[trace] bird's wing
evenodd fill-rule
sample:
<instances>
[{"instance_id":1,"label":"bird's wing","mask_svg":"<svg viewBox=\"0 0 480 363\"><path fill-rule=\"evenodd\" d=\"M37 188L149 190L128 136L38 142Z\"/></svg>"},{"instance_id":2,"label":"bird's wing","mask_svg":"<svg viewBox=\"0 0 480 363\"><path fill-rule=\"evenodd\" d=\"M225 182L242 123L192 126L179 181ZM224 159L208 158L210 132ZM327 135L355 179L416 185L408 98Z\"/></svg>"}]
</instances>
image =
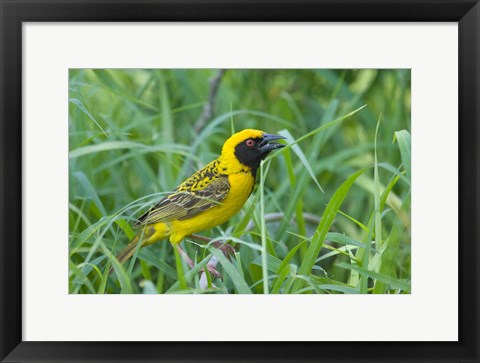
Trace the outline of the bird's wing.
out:
<instances>
[{"instance_id":1,"label":"bird's wing","mask_svg":"<svg viewBox=\"0 0 480 363\"><path fill-rule=\"evenodd\" d=\"M198 177L199 172L197 172L173 192L165 197L149 211L143 215L138 220L137 225L141 225L162 222L167 222L175 220L183 220L194 216L203 211L220 204L230 190L230 185L227 176L218 174L214 175L204 175L200 181Z\"/></svg>"}]
</instances>

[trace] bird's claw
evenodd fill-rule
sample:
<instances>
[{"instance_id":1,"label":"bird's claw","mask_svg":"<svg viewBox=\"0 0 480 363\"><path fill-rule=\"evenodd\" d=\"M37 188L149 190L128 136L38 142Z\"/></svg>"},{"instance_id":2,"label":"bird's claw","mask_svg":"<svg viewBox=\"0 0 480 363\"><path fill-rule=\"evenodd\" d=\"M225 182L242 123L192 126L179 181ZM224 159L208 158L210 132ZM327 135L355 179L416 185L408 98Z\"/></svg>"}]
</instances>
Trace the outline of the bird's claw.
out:
<instances>
[{"instance_id":1,"label":"bird's claw","mask_svg":"<svg viewBox=\"0 0 480 363\"><path fill-rule=\"evenodd\" d=\"M235 255L235 249L230 244L223 242L216 242L213 244L217 249L221 250L225 257L226 257L229 259Z\"/></svg>"},{"instance_id":2,"label":"bird's claw","mask_svg":"<svg viewBox=\"0 0 480 363\"><path fill-rule=\"evenodd\" d=\"M214 266L211 265L207 265L206 268L210 274L216 278L218 278L222 280L223 282L223 276L216 270ZM203 269L202 272L205 272Z\"/></svg>"}]
</instances>

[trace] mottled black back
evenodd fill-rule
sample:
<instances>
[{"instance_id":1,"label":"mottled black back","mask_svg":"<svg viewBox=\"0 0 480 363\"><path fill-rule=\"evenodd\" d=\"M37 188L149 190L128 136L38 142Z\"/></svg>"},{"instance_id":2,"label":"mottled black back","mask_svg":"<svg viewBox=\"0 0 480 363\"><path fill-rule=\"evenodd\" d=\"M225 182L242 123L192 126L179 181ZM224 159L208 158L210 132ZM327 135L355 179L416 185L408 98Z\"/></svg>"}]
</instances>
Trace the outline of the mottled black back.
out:
<instances>
[{"instance_id":1,"label":"mottled black back","mask_svg":"<svg viewBox=\"0 0 480 363\"><path fill-rule=\"evenodd\" d=\"M184 220L192 217L219 204L227 195L230 189L228 176L218 173L218 159L208 164L203 168L195 173L179 186L170 194L163 198L153 207L147 212L137 219L136 226L161 222L169 222L175 220Z\"/></svg>"}]
</instances>

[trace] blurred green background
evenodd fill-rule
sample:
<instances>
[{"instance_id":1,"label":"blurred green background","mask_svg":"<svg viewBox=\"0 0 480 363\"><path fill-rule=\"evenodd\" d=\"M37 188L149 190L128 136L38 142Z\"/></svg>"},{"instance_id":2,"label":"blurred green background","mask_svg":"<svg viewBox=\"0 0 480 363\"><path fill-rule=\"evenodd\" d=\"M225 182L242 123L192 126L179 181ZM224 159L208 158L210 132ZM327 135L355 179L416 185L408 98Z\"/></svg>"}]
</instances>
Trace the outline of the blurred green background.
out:
<instances>
[{"instance_id":1,"label":"blurred green background","mask_svg":"<svg viewBox=\"0 0 480 363\"><path fill-rule=\"evenodd\" d=\"M72 69L69 73L69 293L410 293L410 70L238 70ZM142 249L116 273L108 275L113 258L135 234L130 223L160 197L158 193L172 190L193 172L218 156L224 141L234 132L253 127L269 133L281 133L289 137L288 143L308 135L294 146L277 153L265 165L269 169L261 188L257 188L240 213L225 224L202 234L209 237L231 237L237 252L231 260L222 259L216 268L224 275L206 290L200 286L198 271L216 251L212 246L188 240L181 243L199 267L191 273L186 265L179 272L171 245L166 241ZM211 102L211 113L204 109Z\"/></svg>"}]
</instances>

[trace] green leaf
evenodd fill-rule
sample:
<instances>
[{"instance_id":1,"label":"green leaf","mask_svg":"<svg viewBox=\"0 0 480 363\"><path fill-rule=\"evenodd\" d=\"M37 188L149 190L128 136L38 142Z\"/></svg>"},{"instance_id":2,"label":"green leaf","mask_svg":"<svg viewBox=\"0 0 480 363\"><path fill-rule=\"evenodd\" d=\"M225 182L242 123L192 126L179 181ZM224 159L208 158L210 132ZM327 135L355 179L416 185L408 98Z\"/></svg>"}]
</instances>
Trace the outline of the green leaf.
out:
<instances>
[{"instance_id":1,"label":"green leaf","mask_svg":"<svg viewBox=\"0 0 480 363\"><path fill-rule=\"evenodd\" d=\"M99 123L93 116L90 111L87 110L87 109L79 99L75 98L71 98L70 97L69 102L74 104L97 125L102 132L106 137L108 137L107 133L105 131Z\"/></svg>"},{"instance_id":2,"label":"green leaf","mask_svg":"<svg viewBox=\"0 0 480 363\"><path fill-rule=\"evenodd\" d=\"M292 142L288 144L279 151L275 153L271 153L265 160L266 161L274 157L291 148L295 145L316 134L323 130L327 129L340 122L354 115L358 112L367 107L367 105L363 105L347 114L328 123L306 134Z\"/></svg>"},{"instance_id":3,"label":"green leaf","mask_svg":"<svg viewBox=\"0 0 480 363\"><path fill-rule=\"evenodd\" d=\"M240 294L250 294L252 293L246 282L242 276L237 270L235 266L223 255L223 253L214 247L209 247L209 251L215 256L216 256L218 260L227 274L228 274L232 281L235 287L236 291Z\"/></svg>"},{"instance_id":4,"label":"green leaf","mask_svg":"<svg viewBox=\"0 0 480 363\"><path fill-rule=\"evenodd\" d=\"M296 253L307 241L304 240L292 248L278 267L277 272L278 277L274 282L272 290L272 294L278 293L284 281L290 272L290 268L289 264L291 260Z\"/></svg>"},{"instance_id":5,"label":"green leaf","mask_svg":"<svg viewBox=\"0 0 480 363\"><path fill-rule=\"evenodd\" d=\"M394 278L372 271L362 268L356 265L351 265L343 262L336 265L341 268L342 268L356 271L365 277L369 277L382 282L388 285L394 289L400 289L406 291L410 291L411 287L409 282L394 279Z\"/></svg>"},{"instance_id":6,"label":"green leaf","mask_svg":"<svg viewBox=\"0 0 480 363\"><path fill-rule=\"evenodd\" d=\"M73 173L74 176L78 181L84 190L86 194L94 203L103 216L107 215L107 213L95 189L88 179L86 175L82 172L78 171Z\"/></svg>"},{"instance_id":7,"label":"green leaf","mask_svg":"<svg viewBox=\"0 0 480 363\"><path fill-rule=\"evenodd\" d=\"M113 266L121 286L121 294L130 294L134 293L132 285L131 286L130 276L112 253L106 247L103 243L99 243L104 253L109 259ZM106 272L108 275L108 267Z\"/></svg>"},{"instance_id":8,"label":"green leaf","mask_svg":"<svg viewBox=\"0 0 480 363\"><path fill-rule=\"evenodd\" d=\"M343 244L348 245L359 246L357 247L365 248L366 246L365 244L355 240L343 234L336 232L330 232L326 234L326 239L331 241L334 242Z\"/></svg>"},{"instance_id":9,"label":"green leaf","mask_svg":"<svg viewBox=\"0 0 480 363\"><path fill-rule=\"evenodd\" d=\"M368 169L363 169L353 174L339 187L330 200L324 212L321 220L316 230L313 238L303 260L299 270L299 275L309 276L322 247L323 243L337 212L351 187L357 178L364 173ZM296 280L293 284L292 291L295 292L301 289L303 286L304 281L300 280Z\"/></svg>"},{"instance_id":10,"label":"green leaf","mask_svg":"<svg viewBox=\"0 0 480 363\"><path fill-rule=\"evenodd\" d=\"M149 146L139 143L128 141L110 141L99 144L83 146L73 150L69 154L69 159L73 159L90 154L108 151L126 149L134 149L136 148L151 152L174 153L186 156L190 156L193 157L186 146L175 144L164 144L153 146Z\"/></svg>"},{"instance_id":11,"label":"green leaf","mask_svg":"<svg viewBox=\"0 0 480 363\"><path fill-rule=\"evenodd\" d=\"M160 99L162 115L162 131L164 139L170 142L174 142L173 121L171 111L169 96L165 78L161 72L157 72L157 74L159 81L160 95Z\"/></svg>"},{"instance_id":12,"label":"green leaf","mask_svg":"<svg viewBox=\"0 0 480 363\"><path fill-rule=\"evenodd\" d=\"M213 254L209 254L203 259L199 262L191 269L185 273L185 280L189 281L203 269L207 264L211 258ZM179 293L184 292L180 289L179 291L180 284L180 281L176 281L165 293L171 294L174 293Z\"/></svg>"},{"instance_id":13,"label":"green leaf","mask_svg":"<svg viewBox=\"0 0 480 363\"><path fill-rule=\"evenodd\" d=\"M408 180L411 180L411 140L410 133L406 130L403 130L395 132L395 138L398 143L401 155L402 161L406 171Z\"/></svg>"},{"instance_id":14,"label":"green leaf","mask_svg":"<svg viewBox=\"0 0 480 363\"><path fill-rule=\"evenodd\" d=\"M124 219L116 219L115 222L120 228L127 236L131 241L135 235L135 233L128 222Z\"/></svg>"},{"instance_id":15,"label":"green leaf","mask_svg":"<svg viewBox=\"0 0 480 363\"><path fill-rule=\"evenodd\" d=\"M324 193L324 191L317 179L313 170L305 155L298 145L297 144L293 144L292 149L294 152L298 157L310 176L322 193ZM289 144L294 143L294 139L293 137L288 130L282 130L278 133L282 136L286 137L287 143Z\"/></svg>"},{"instance_id":16,"label":"green leaf","mask_svg":"<svg viewBox=\"0 0 480 363\"><path fill-rule=\"evenodd\" d=\"M265 264L268 270L274 273L276 273L278 270L282 262L280 259L269 254L267 254L266 262ZM262 267L264 266L263 256L259 256L251 262L252 265L256 265Z\"/></svg>"}]
</instances>

